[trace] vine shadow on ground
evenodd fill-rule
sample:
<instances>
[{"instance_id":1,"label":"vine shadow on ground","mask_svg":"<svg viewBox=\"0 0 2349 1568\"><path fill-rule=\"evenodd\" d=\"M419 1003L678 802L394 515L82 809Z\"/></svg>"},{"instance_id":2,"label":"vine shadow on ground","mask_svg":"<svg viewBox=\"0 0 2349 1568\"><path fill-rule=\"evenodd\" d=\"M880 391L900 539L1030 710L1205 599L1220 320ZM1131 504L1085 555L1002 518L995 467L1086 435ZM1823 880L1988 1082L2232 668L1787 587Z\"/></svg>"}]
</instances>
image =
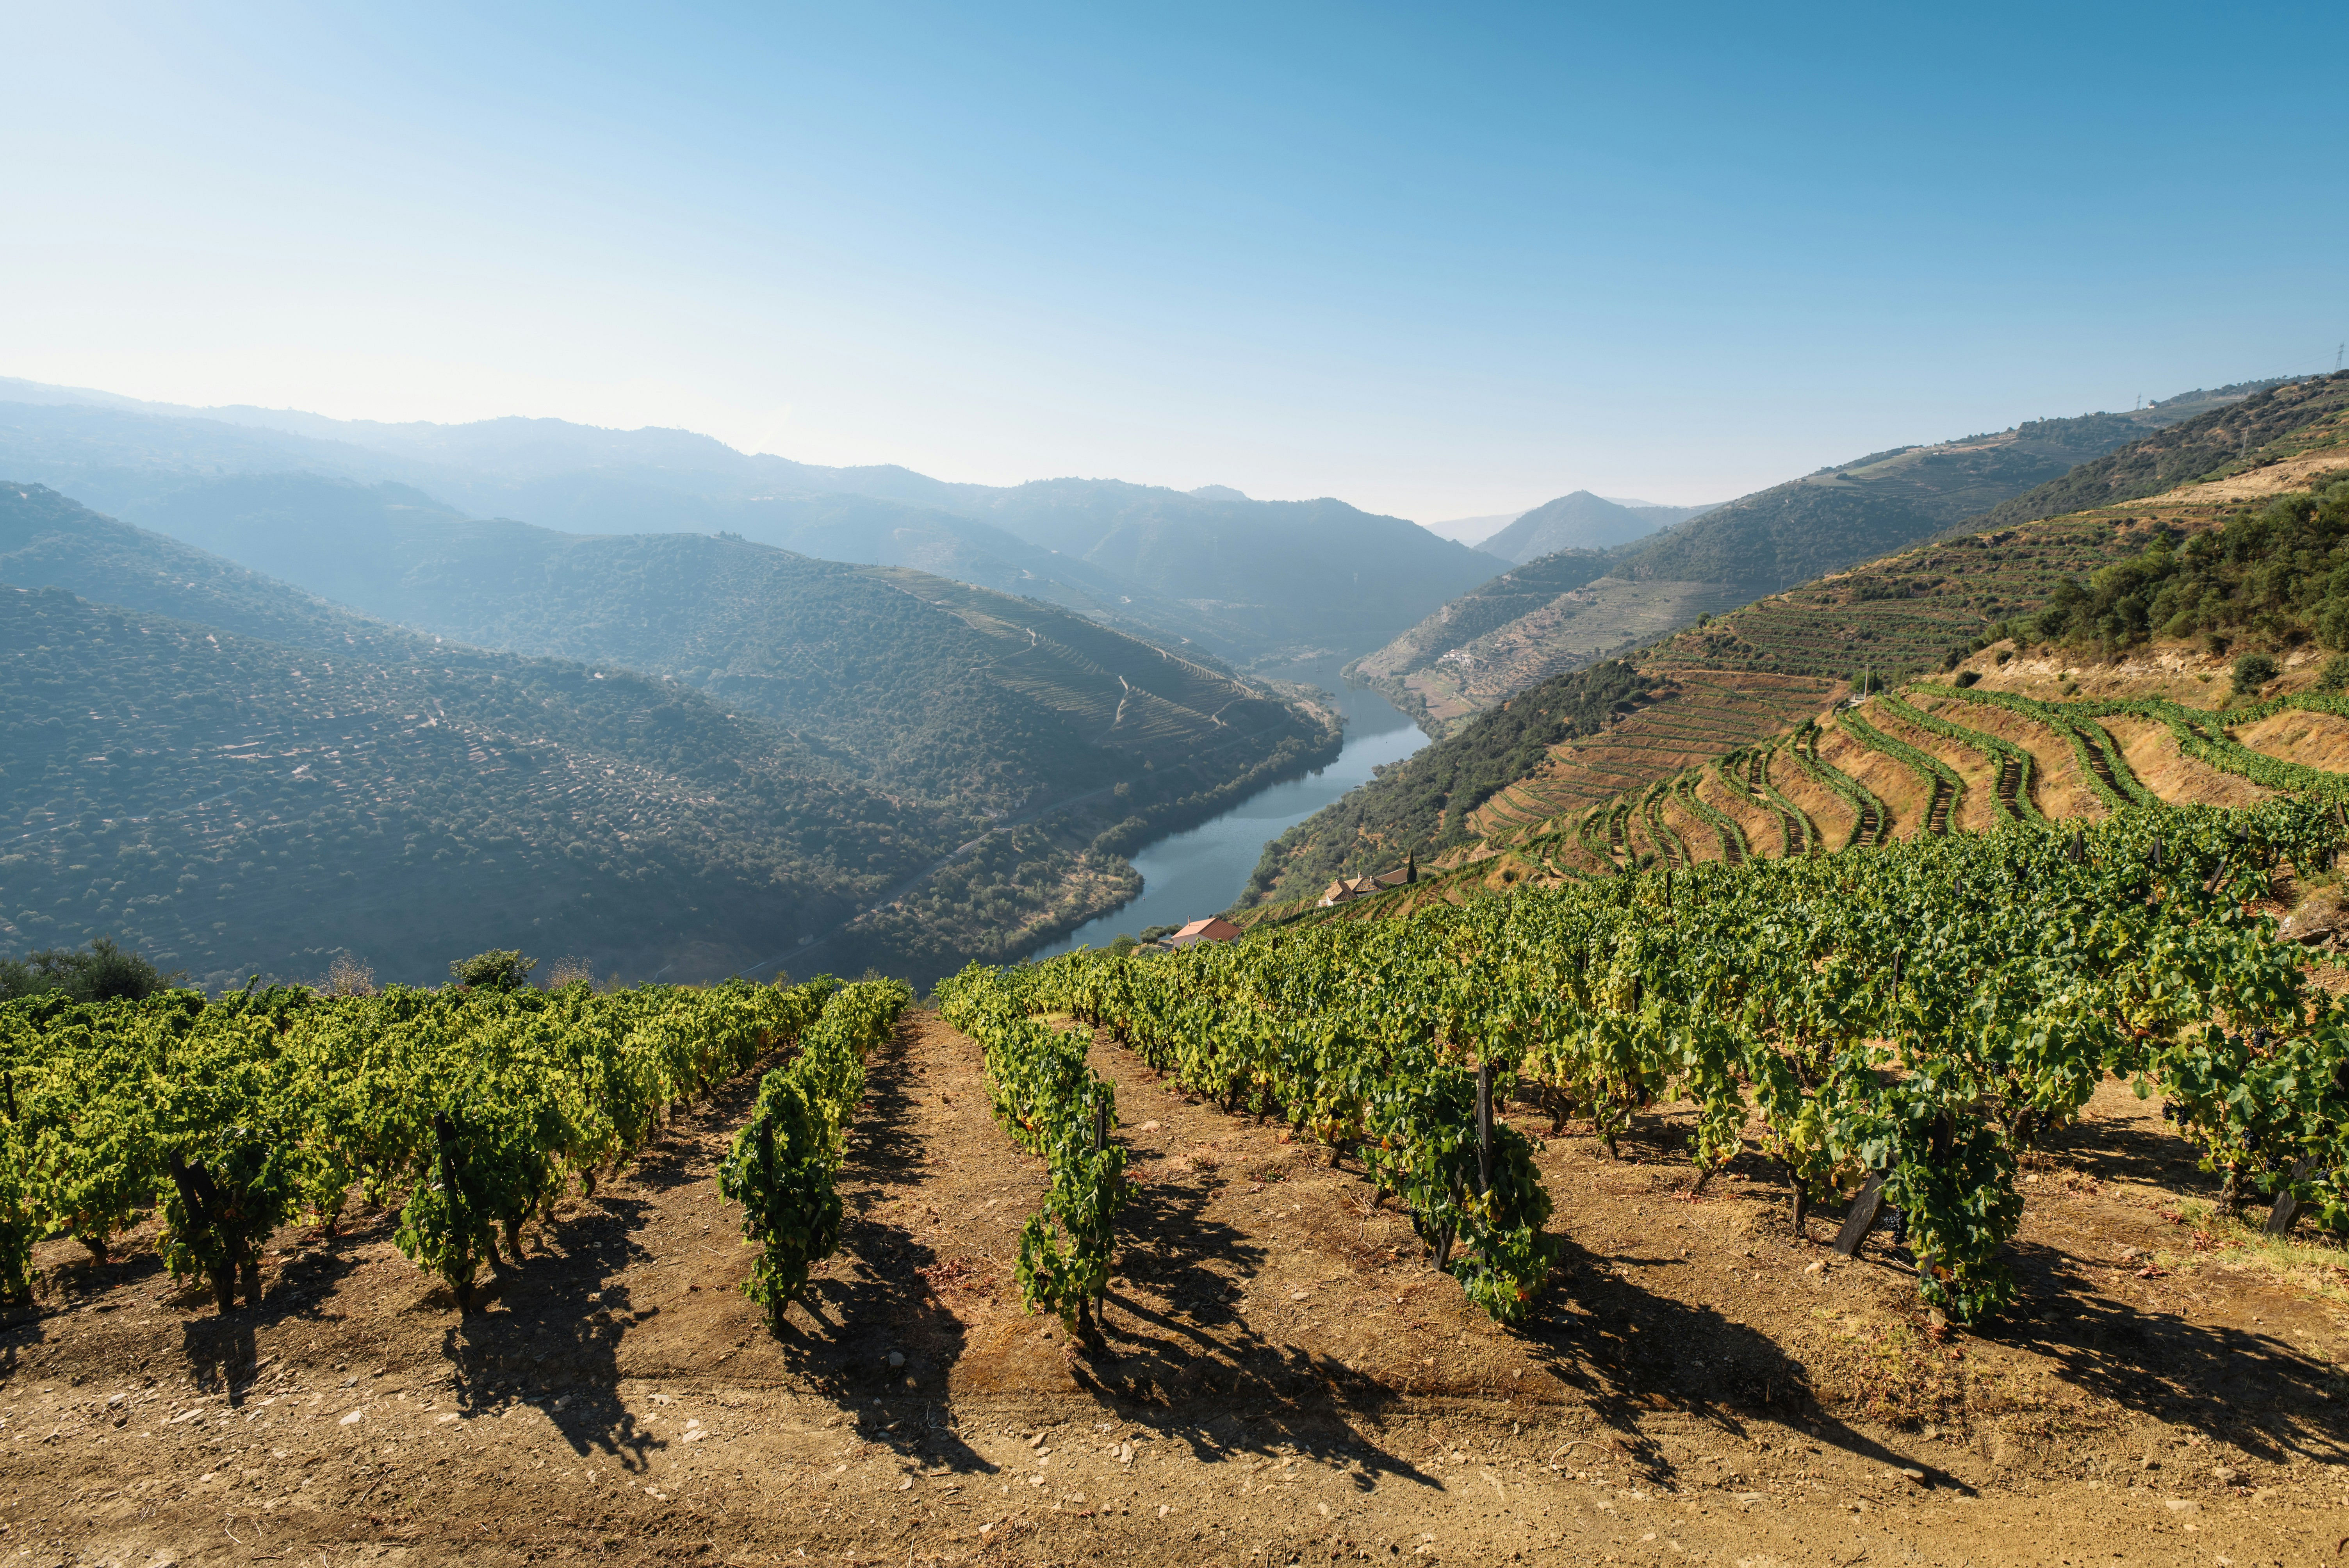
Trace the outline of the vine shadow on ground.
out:
<instances>
[{"instance_id":1,"label":"vine shadow on ground","mask_svg":"<svg viewBox=\"0 0 2349 1568\"><path fill-rule=\"evenodd\" d=\"M614 1185L564 1205L560 1218L539 1233L537 1253L512 1260L483 1286L484 1307L455 1318L443 1333L443 1352L460 1408L477 1413L512 1398L538 1407L578 1454L600 1450L629 1470L644 1470L648 1451L667 1446L644 1429L618 1396L622 1339L640 1314L626 1271L652 1258L640 1235L655 1218L655 1204L632 1191L665 1192L702 1179L704 1137L742 1119L755 1099L762 1072L754 1068L719 1086L705 1099L676 1112L666 1133L652 1139L629 1165L626 1191ZM418 1310L455 1311L446 1290L434 1292Z\"/></svg>"},{"instance_id":2,"label":"vine shadow on ground","mask_svg":"<svg viewBox=\"0 0 2349 1568\"><path fill-rule=\"evenodd\" d=\"M2044 1246L2021 1243L2012 1252L2022 1296L2011 1310L1983 1328L1983 1337L2045 1357L2071 1384L2138 1414L2167 1422L2190 1424L2224 1438L2257 1457L2282 1463L2294 1454L2328 1464L2349 1460L2349 1426L2332 1403L2333 1367L2278 1340L2168 1312L2153 1311L2106 1295L2075 1258Z\"/></svg>"},{"instance_id":3,"label":"vine shadow on ground","mask_svg":"<svg viewBox=\"0 0 2349 1568\"><path fill-rule=\"evenodd\" d=\"M1271 1454L1286 1444L1308 1454L1350 1450L1362 1466L1352 1484L1365 1491L1383 1475L1436 1486L1434 1479L1364 1438L1348 1417L1381 1418L1400 1402L1396 1392L1382 1381L1331 1357L1271 1343L1237 1309L1241 1281L1267 1263L1266 1250L1239 1228L1206 1217L1214 1189L1206 1183L1138 1182L1120 1215L1118 1264L1102 1316L1102 1340L1095 1354L1071 1367L1079 1386L1157 1437L1184 1440L1199 1462L1219 1462L1245 1453Z\"/></svg>"},{"instance_id":4,"label":"vine shadow on ground","mask_svg":"<svg viewBox=\"0 0 2349 1568\"><path fill-rule=\"evenodd\" d=\"M265 1272L262 1302L257 1307L248 1303L223 1315L213 1305L209 1281L197 1276L181 1282L175 1287L197 1313L181 1324L182 1351L197 1387L222 1393L233 1408L241 1405L258 1377L258 1335L291 1323L325 1321L317 1304L359 1267L357 1249L388 1239L393 1231L396 1212L372 1208L331 1236L307 1235L303 1249L280 1247L284 1262L273 1275ZM161 1259L154 1258L154 1273L161 1270Z\"/></svg>"},{"instance_id":5,"label":"vine shadow on ground","mask_svg":"<svg viewBox=\"0 0 2349 1568\"><path fill-rule=\"evenodd\" d=\"M2037 1140L2037 1150L2067 1161L2097 1181L2137 1182L2215 1194L2218 1182L2199 1167L2197 1150L2174 1130L2152 1119L2137 1122L2101 1117L2092 1121L2076 1121L2044 1132Z\"/></svg>"},{"instance_id":6,"label":"vine shadow on ground","mask_svg":"<svg viewBox=\"0 0 2349 1568\"><path fill-rule=\"evenodd\" d=\"M1676 1466L1641 1425L1647 1416L1694 1417L1728 1435L1744 1439L1756 1420L1797 1426L1808 1436L1864 1460L1896 1468L1922 1470L1930 1484L1970 1495L1972 1490L1916 1456L1900 1453L1825 1410L1801 1362L1763 1331L1733 1321L1712 1306L1656 1295L1618 1274L1620 1268L1662 1269L1691 1266L1680 1256L1594 1253L1563 1237L1552 1285L1533 1319L1519 1330L1530 1352L1565 1391L1579 1398L1610 1433L1609 1443L1660 1486L1676 1480Z\"/></svg>"},{"instance_id":7,"label":"vine shadow on ground","mask_svg":"<svg viewBox=\"0 0 2349 1568\"><path fill-rule=\"evenodd\" d=\"M609 1192L589 1201L542 1235L538 1254L512 1263L487 1289L493 1305L455 1317L443 1332L442 1346L458 1404L463 1413L479 1414L511 1397L540 1407L578 1454L599 1449L628 1469L641 1469L651 1440L617 1399L619 1346L633 1311L623 1270L647 1254L635 1237L650 1205ZM421 1310L455 1311L444 1289L429 1295Z\"/></svg>"},{"instance_id":8,"label":"vine shadow on ground","mask_svg":"<svg viewBox=\"0 0 2349 1568\"><path fill-rule=\"evenodd\" d=\"M866 1097L853 1127L838 1185L844 1208L839 1264L811 1282L799 1311L786 1317L781 1339L798 1349L816 1386L856 1417L863 1437L910 1457L964 1471L994 1471L947 1424L897 1419L895 1413L911 1401L936 1411L920 1389L943 1389L966 1345L967 1328L939 1298L927 1275L940 1262L935 1250L907 1229L882 1217L882 1210L925 1155L914 1121L913 1049L919 1026L907 1016L866 1062ZM890 1420L874 1420L871 1401L885 1398ZM899 1368L887 1364L893 1351L906 1357Z\"/></svg>"}]
</instances>

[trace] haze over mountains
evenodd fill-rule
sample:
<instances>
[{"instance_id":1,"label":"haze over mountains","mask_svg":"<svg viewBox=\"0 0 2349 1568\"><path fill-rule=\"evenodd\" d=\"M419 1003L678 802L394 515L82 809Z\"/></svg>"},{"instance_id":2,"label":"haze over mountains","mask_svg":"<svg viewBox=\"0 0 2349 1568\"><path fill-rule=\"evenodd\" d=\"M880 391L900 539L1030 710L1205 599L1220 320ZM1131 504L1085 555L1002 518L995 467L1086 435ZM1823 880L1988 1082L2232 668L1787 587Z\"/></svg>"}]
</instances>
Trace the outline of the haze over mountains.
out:
<instances>
[{"instance_id":1,"label":"haze over mountains","mask_svg":"<svg viewBox=\"0 0 2349 1568\"><path fill-rule=\"evenodd\" d=\"M221 480L285 474L402 486L463 515L505 517L575 532L734 531L750 540L854 563L906 566L1050 602L1249 665L1322 652L1362 653L1490 574L1490 559L1402 520L1366 513L1338 500L1258 502L1221 486L1190 493L1112 480L1060 479L1005 489L941 481L895 467L833 469L740 453L711 438L677 430L609 431L544 419L503 418L460 426L382 424L246 407L191 409L0 379L0 474L56 488L102 510L171 532L222 515L226 503L206 492Z\"/></svg>"},{"instance_id":2,"label":"haze over mountains","mask_svg":"<svg viewBox=\"0 0 2349 1568\"><path fill-rule=\"evenodd\" d=\"M1448 520L1422 525L1443 537L1468 543L1485 553L1517 563L1559 549L1599 549L1637 539L1711 510L1711 506L1669 506L1634 499L1601 497L1578 490L1528 511Z\"/></svg>"},{"instance_id":3,"label":"haze over mountains","mask_svg":"<svg viewBox=\"0 0 2349 1568\"><path fill-rule=\"evenodd\" d=\"M1670 507L1609 500L1586 490L1577 490L1521 515L1477 544L1479 550L1519 564L1563 550L1605 550L1627 544L1713 510L1708 507Z\"/></svg>"}]
</instances>

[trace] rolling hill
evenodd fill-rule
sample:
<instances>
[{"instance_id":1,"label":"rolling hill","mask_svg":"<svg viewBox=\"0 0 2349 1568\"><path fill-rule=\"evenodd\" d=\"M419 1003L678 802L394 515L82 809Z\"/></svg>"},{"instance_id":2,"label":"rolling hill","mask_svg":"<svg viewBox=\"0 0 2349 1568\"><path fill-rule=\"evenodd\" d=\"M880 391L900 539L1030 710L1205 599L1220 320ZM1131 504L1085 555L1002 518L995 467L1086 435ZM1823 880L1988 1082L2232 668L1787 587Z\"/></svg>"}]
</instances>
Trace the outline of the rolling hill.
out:
<instances>
[{"instance_id":1,"label":"rolling hill","mask_svg":"<svg viewBox=\"0 0 2349 1568\"><path fill-rule=\"evenodd\" d=\"M476 841L511 849L500 864L573 851L626 871L639 853L669 858L640 874L672 891L639 944L574 920L564 938L611 961L719 974L820 941L807 957L941 974L974 953L1009 957L1132 894L1135 881L1119 852L1329 752L1335 728L1268 691L1056 609L907 572L819 562L742 542L673 535L600 541L433 515L384 548L414 552L378 599L443 617L416 631L358 614L187 545L103 517L38 486L0 486L0 583L50 592L9 646L13 733L56 735L35 772L12 771L6 804L26 833L78 832L215 795L221 748L246 742L280 794L297 788L294 771L367 758L379 795L460 799ZM438 976L391 923L302 931L289 906L258 905L251 923L233 906L202 944L174 927L168 948L207 974L244 962L286 974L321 947L350 946L404 979ZM543 740L568 758L566 790L635 788L683 807L631 806L552 838L561 802L501 795ZM107 759L181 708L223 718L213 743L188 736L126 774ZM382 894L435 944L431 877L454 866L452 839ZM748 905L694 897L693 855L750 856ZM23 860L0 876L0 902L40 916L64 866ZM185 652L199 645L235 652L218 682L188 684ZM127 640L122 615L171 622L169 658ZM457 632L458 622L534 647L486 653ZM76 917L123 918L128 892L69 906ZM492 925L527 901L465 892ZM533 717L567 704L595 722L574 732ZM17 935L45 942L94 928L19 923ZM671 670L632 673L615 650L664 657ZM472 737L457 753L414 749L426 741ZM603 888L625 902L639 872ZM83 687L119 695L78 708ZM765 792L737 799L737 776Z\"/></svg>"},{"instance_id":2,"label":"rolling hill","mask_svg":"<svg viewBox=\"0 0 2349 1568\"><path fill-rule=\"evenodd\" d=\"M315 480L239 480L240 490L296 492L285 506L230 506L204 536L224 556L270 568L297 586L378 617L479 646L615 665L672 677L782 725L813 749L877 789L958 812L974 832L989 818L1124 783L1138 806L1154 807L1244 773L1281 748L1317 745L1320 731L1262 686L1055 607L908 571L823 562L736 538L670 533L594 537L463 516L415 495L342 489L347 510L321 506Z\"/></svg>"},{"instance_id":3,"label":"rolling hill","mask_svg":"<svg viewBox=\"0 0 2349 1568\"><path fill-rule=\"evenodd\" d=\"M1702 512L1645 541L1611 550L1607 566L1501 626L1487 625L1482 610L1454 616L1448 607L1357 664L1355 670L1438 735L1528 686L1602 657L1619 655L1660 635L1816 575L1849 566L1946 530L2069 475L2081 466L2155 432L2240 402L2257 388L2246 386L2187 393L2131 412L2032 421L2001 432L1869 454ZM1498 582L1475 590L1477 595L1519 596L1518 589ZM1586 563L1577 557L1558 580L1578 576Z\"/></svg>"},{"instance_id":4,"label":"rolling hill","mask_svg":"<svg viewBox=\"0 0 2349 1568\"><path fill-rule=\"evenodd\" d=\"M1974 525L1766 597L1599 665L1556 675L1467 719L1454 733L1270 845L1243 904L1280 905L1316 891L1332 877L1385 869L1412 853L1424 865L1478 861L1539 843L1584 869L1598 869L1579 834L1601 807L1651 854L1693 818L1700 839L1713 831L1701 811L1648 793L1667 782L1710 803L1726 783L1698 784L1715 762L1780 737L1868 678L1894 683L1957 666L2003 635L2008 651L2061 634L2074 643L2027 665L2053 696L2085 665L2197 629L2173 603L2158 626L2150 620L2159 601L2121 576L2175 541L2238 525L2237 540L2260 542L2259 517L2279 498L2349 475L2349 374L2278 386L2198 414L2070 475L2041 504L2086 493L2107 499L2085 511ZM2336 629L2296 599L2297 609L2251 615L2255 641L2276 644L2279 657L2301 661L2324 637L2349 642L2349 611ZM1510 780L1476 758L1515 755L1525 714L1575 716L1534 767ZM2245 573L2209 587L2220 635L2246 618L2219 606L2251 585L2271 593L2274 574ZM2168 656L2207 676L2224 664L2206 647ZM2331 583L2329 575L2293 564L2292 582ZM2164 482L2215 456L2188 484ZM2095 614L2074 628L2081 604Z\"/></svg>"},{"instance_id":5,"label":"rolling hill","mask_svg":"<svg viewBox=\"0 0 2349 1568\"><path fill-rule=\"evenodd\" d=\"M0 488L0 702L9 739L0 776L0 939L12 948L71 944L110 934L212 985L237 982L246 969L314 976L340 951L361 954L387 978L437 980L451 956L517 942L631 970L725 968L823 934L870 895L952 848L937 826L843 778L772 729L661 680L467 649L349 614L184 547L96 519L47 492ZM96 603L57 580L129 603Z\"/></svg>"}]
</instances>

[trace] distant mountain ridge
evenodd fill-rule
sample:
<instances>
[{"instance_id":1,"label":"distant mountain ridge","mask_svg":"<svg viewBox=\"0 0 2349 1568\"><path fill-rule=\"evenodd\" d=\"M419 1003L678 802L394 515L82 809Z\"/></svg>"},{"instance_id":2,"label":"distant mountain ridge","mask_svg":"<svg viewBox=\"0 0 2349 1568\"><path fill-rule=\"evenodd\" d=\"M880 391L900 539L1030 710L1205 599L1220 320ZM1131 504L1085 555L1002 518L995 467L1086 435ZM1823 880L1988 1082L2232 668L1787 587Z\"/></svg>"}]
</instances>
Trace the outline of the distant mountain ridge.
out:
<instances>
[{"instance_id":1,"label":"distant mountain ridge","mask_svg":"<svg viewBox=\"0 0 2349 1568\"><path fill-rule=\"evenodd\" d=\"M969 571L989 587L1037 593L1088 614L1189 639L1241 664L1319 651L1366 652L1490 574L1490 559L1401 519L1368 513L1334 500L1262 502L1216 485L1195 494L1115 480L1061 479L1004 488L937 480L899 467L829 468L737 451L710 438L678 430L609 431L552 419L502 418L455 426L332 420L317 415L237 407L196 410L0 378L0 470L126 508L178 482L287 472L409 486L470 515L512 517L579 532L731 531L789 546L821 532L828 548L859 550L861 562Z\"/></svg>"},{"instance_id":2,"label":"distant mountain ridge","mask_svg":"<svg viewBox=\"0 0 2349 1568\"><path fill-rule=\"evenodd\" d=\"M1577 490L1524 513L1506 527L1476 543L1479 550L1521 564L1561 550L1602 551L1627 544L1700 512L1703 509L1631 508L1602 499L1587 490Z\"/></svg>"}]
</instances>

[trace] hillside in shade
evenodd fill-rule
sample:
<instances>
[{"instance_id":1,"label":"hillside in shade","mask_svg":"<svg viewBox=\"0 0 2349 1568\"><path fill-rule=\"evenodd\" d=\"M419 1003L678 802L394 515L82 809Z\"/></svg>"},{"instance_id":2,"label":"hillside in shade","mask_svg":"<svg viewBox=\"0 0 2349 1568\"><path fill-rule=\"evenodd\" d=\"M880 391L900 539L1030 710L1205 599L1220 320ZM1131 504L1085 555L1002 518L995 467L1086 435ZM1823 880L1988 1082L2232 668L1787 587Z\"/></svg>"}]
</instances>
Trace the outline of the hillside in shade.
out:
<instances>
[{"instance_id":1,"label":"hillside in shade","mask_svg":"<svg viewBox=\"0 0 2349 1568\"><path fill-rule=\"evenodd\" d=\"M973 952L1008 956L1131 895L1124 850L1329 752L1335 730L1276 693L1061 611L912 573L814 562L741 542L677 536L595 541L492 524L471 546L434 534L437 564L406 573L404 608L442 604L450 626L400 626L98 513L37 486L0 486L0 582L10 585L9 733L43 740L11 750L0 809L27 839L0 872L11 946L169 930L173 962L213 975L244 965L285 975L348 949L400 978L434 978L450 931L493 931L528 905L532 879L584 894L533 914L538 938L608 962L703 975L791 955L940 973ZM214 848L107 863L171 878L97 877L87 851L107 822L178 821ZM348 885L316 883L395 807L408 853L366 862L367 898L305 920L302 902ZM304 877L246 884L190 866L284 866L274 833L310 856ZM191 910L198 885L302 892ZM646 915L635 928L588 920L597 895ZM494 652L453 627L468 613L475 632L522 631Z\"/></svg>"}]
</instances>

